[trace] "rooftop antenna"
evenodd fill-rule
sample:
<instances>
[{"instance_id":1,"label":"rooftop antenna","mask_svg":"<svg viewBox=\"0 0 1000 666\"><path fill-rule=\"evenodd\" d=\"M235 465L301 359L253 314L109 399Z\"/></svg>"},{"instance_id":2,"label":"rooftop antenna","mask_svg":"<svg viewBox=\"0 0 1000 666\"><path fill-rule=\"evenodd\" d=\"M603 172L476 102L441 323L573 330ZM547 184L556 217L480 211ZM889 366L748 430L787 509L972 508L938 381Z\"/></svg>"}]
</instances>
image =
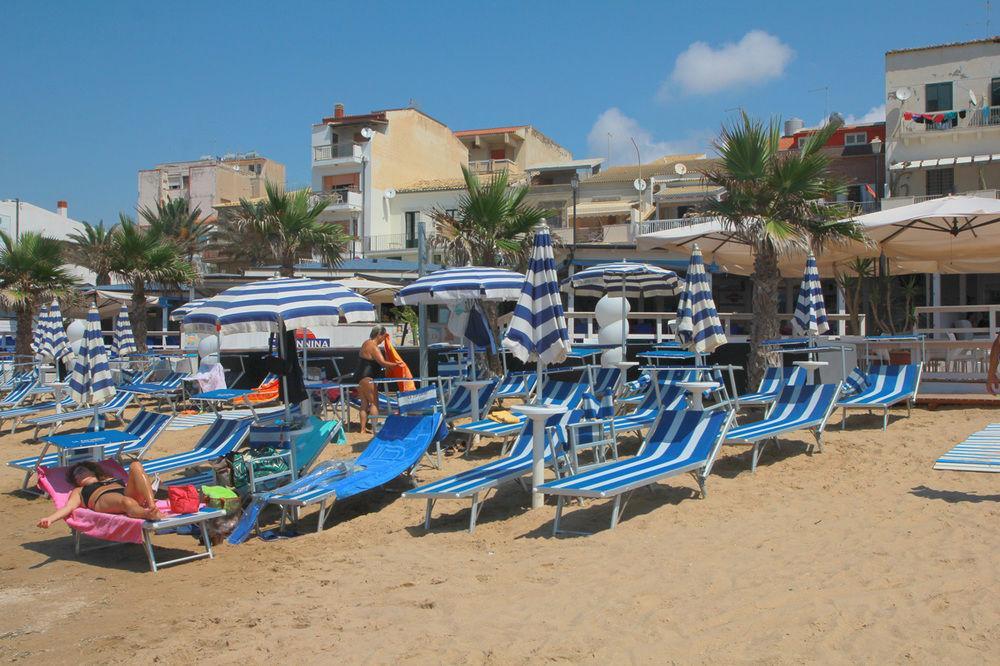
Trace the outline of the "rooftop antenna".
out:
<instances>
[{"instance_id":1,"label":"rooftop antenna","mask_svg":"<svg viewBox=\"0 0 1000 666\"><path fill-rule=\"evenodd\" d=\"M807 91L810 93L820 92L820 91L824 92L824 125L829 121L829 85L820 87Z\"/></svg>"}]
</instances>

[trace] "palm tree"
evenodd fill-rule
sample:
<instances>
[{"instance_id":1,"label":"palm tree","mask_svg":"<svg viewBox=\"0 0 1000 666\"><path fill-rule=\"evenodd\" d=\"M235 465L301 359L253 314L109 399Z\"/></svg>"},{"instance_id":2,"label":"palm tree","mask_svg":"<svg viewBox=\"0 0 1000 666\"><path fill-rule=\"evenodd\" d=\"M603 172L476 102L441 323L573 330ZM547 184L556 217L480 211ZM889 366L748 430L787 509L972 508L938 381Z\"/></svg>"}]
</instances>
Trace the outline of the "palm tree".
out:
<instances>
[{"instance_id":1,"label":"palm tree","mask_svg":"<svg viewBox=\"0 0 1000 666\"><path fill-rule=\"evenodd\" d=\"M76 264L92 271L96 274L95 285L99 286L110 285L111 266L113 262L114 247L113 238L116 226L106 227L102 220L97 226L84 221L82 230L69 233L67 238L71 241L68 251L69 258Z\"/></svg>"},{"instance_id":2,"label":"palm tree","mask_svg":"<svg viewBox=\"0 0 1000 666\"><path fill-rule=\"evenodd\" d=\"M22 232L16 241L0 230L0 300L16 313L17 325L15 353L20 356L31 356L32 322L40 305L52 299L68 295L75 284L73 276L66 271L62 254L64 246L61 242L33 232Z\"/></svg>"},{"instance_id":3,"label":"palm tree","mask_svg":"<svg viewBox=\"0 0 1000 666\"><path fill-rule=\"evenodd\" d=\"M182 197L161 202L157 202L155 208L146 206L139 210L139 214L147 223L152 231L172 240L190 261L201 252L210 239L212 228L208 219L202 217L200 207L190 210L188 201Z\"/></svg>"},{"instance_id":4,"label":"palm tree","mask_svg":"<svg viewBox=\"0 0 1000 666\"><path fill-rule=\"evenodd\" d=\"M155 282L171 286L196 282L199 276L176 244L153 229L140 227L132 218L122 213L118 227L114 235L114 262L111 270L132 286L131 304L129 313L138 350L143 353L146 349L147 317L146 289L149 282Z\"/></svg>"},{"instance_id":5,"label":"palm tree","mask_svg":"<svg viewBox=\"0 0 1000 666\"><path fill-rule=\"evenodd\" d=\"M779 334L778 297L780 282L779 255L790 250L820 249L824 246L863 237L854 222L836 222L850 214L846 207L826 204L821 199L844 190L830 170L830 159L822 150L841 124L832 121L813 133L799 150L779 151L780 122L777 118L766 124L743 113L741 119L723 129L715 145L719 158L715 166L703 173L709 183L723 187L726 193L720 200L707 202L704 213L720 218L730 234L750 247L754 258L752 308L754 316L751 330L750 383L755 386L763 375L769 360L762 342Z\"/></svg>"},{"instance_id":6,"label":"palm tree","mask_svg":"<svg viewBox=\"0 0 1000 666\"><path fill-rule=\"evenodd\" d=\"M227 223L235 234L236 246L222 247L222 252L233 258L246 255L245 248L250 245L266 249L268 257L279 265L281 276L293 277L295 265L299 259L310 254L319 254L328 265L335 266L340 263L347 240L346 232L340 224L317 220L328 204L323 200L312 201L308 189L286 192L281 187L268 182L266 186L266 197L261 201L240 200L240 205L232 222Z\"/></svg>"},{"instance_id":7,"label":"palm tree","mask_svg":"<svg viewBox=\"0 0 1000 666\"><path fill-rule=\"evenodd\" d=\"M434 248L444 254L447 265L459 266L469 264L494 267L503 265L516 269L523 268L530 253L532 237L529 233L534 226L554 213L550 211L523 203L529 189L527 185L510 187L508 171L500 171L484 184L477 175L462 167L467 190L458 203L457 213L451 215L441 210L432 211L431 215L436 224L436 233L432 241Z\"/></svg>"}]
</instances>

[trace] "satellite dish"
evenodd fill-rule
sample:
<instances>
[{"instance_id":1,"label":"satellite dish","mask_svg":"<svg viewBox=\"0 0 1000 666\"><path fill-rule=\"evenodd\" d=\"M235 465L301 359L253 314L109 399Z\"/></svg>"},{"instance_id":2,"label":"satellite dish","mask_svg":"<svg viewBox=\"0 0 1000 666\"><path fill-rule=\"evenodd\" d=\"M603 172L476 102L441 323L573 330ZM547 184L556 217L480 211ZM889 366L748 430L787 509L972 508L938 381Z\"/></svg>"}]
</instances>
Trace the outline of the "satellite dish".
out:
<instances>
[{"instance_id":1,"label":"satellite dish","mask_svg":"<svg viewBox=\"0 0 1000 666\"><path fill-rule=\"evenodd\" d=\"M233 170L238 172L242 168L238 165L235 165L233 168Z\"/></svg>"},{"instance_id":2,"label":"satellite dish","mask_svg":"<svg viewBox=\"0 0 1000 666\"><path fill-rule=\"evenodd\" d=\"M969 95L971 103L972 103L973 107L978 107L979 103L977 97L974 92L970 89L969 91Z\"/></svg>"},{"instance_id":3,"label":"satellite dish","mask_svg":"<svg viewBox=\"0 0 1000 666\"><path fill-rule=\"evenodd\" d=\"M384 198L388 200L393 199L396 195L397 193L395 189L391 188L384 191Z\"/></svg>"},{"instance_id":4,"label":"satellite dish","mask_svg":"<svg viewBox=\"0 0 1000 666\"><path fill-rule=\"evenodd\" d=\"M360 130L360 135L366 139L371 139L374 134L373 130L369 127L365 127Z\"/></svg>"},{"instance_id":5,"label":"satellite dish","mask_svg":"<svg viewBox=\"0 0 1000 666\"><path fill-rule=\"evenodd\" d=\"M904 102L912 97L913 93L911 89L907 88L898 88L893 94L895 98L899 101Z\"/></svg>"},{"instance_id":6,"label":"satellite dish","mask_svg":"<svg viewBox=\"0 0 1000 666\"><path fill-rule=\"evenodd\" d=\"M634 190L635 188L638 192L642 192L647 188L647 183L642 179L637 178L633 182Z\"/></svg>"},{"instance_id":7,"label":"satellite dish","mask_svg":"<svg viewBox=\"0 0 1000 666\"><path fill-rule=\"evenodd\" d=\"M677 175L685 175L687 172L687 167L682 163L678 163L674 165L674 170Z\"/></svg>"}]
</instances>

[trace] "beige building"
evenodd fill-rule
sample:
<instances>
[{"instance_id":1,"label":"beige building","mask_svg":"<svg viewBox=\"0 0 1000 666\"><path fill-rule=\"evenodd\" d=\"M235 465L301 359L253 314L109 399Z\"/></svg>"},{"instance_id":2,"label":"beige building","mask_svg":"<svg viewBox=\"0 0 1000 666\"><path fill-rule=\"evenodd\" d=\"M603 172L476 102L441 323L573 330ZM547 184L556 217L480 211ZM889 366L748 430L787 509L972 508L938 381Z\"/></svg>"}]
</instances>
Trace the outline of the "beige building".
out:
<instances>
[{"instance_id":1,"label":"beige building","mask_svg":"<svg viewBox=\"0 0 1000 666\"><path fill-rule=\"evenodd\" d=\"M559 163L572 160L572 153L530 125L513 126L457 131L454 134L467 149L469 169L476 173L492 173L506 169L512 173L522 173L540 164Z\"/></svg>"},{"instance_id":2,"label":"beige building","mask_svg":"<svg viewBox=\"0 0 1000 666\"><path fill-rule=\"evenodd\" d=\"M891 207L945 194L984 191L992 196L1000 186L1000 37L960 43L901 49L887 52L885 57L886 107L886 157L890 198L883 200L883 207Z\"/></svg>"},{"instance_id":3,"label":"beige building","mask_svg":"<svg viewBox=\"0 0 1000 666\"><path fill-rule=\"evenodd\" d=\"M253 153L241 154L231 154L221 157L204 157L198 160L158 164L154 169L141 170L138 175L138 208L155 207L157 203L178 198L187 199L192 210L199 208L204 216L215 218L215 206L237 202L242 198L254 198L264 195L264 182L272 182L283 186L285 182L285 165Z\"/></svg>"}]
</instances>

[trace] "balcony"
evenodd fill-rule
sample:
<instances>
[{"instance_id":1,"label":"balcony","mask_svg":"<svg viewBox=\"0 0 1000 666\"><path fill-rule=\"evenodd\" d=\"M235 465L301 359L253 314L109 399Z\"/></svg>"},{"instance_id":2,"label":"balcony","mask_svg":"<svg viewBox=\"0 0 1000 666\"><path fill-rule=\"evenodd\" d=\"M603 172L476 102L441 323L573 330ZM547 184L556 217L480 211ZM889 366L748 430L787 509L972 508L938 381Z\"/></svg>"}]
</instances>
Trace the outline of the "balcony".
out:
<instances>
[{"instance_id":1,"label":"balcony","mask_svg":"<svg viewBox=\"0 0 1000 666\"><path fill-rule=\"evenodd\" d=\"M986 128L993 127L1000 127L1000 105L980 108L937 112L913 113L913 117L925 119L923 123L903 118L901 128L903 134L910 135L930 136L938 134L946 134L965 131L981 131ZM933 122L928 117L944 116L941 122Z\"/></svg>"},{"instance_id":2,"label":"balcony","mask_svg":"<svg viewBox=\"0 0 1000 666\"><path fill-rule=\"evenodd\" d=\"M933 195L901 196L897 196L886 198L881 201L881 208L886 210L906 205L914 204L951 195L945 194L935 194ZM954 194L978 197L1000 199L1000 190L982 190L958 192Z\"/></svg>"},{"instance_id":3,"label":"balcony","mask_svg":"<svg viewBox=\"0 0 1000 666\"><path fill-rule=\"evenodd\" d=\"M363 196L359 189L355 187L345 187L324 191L312 192L310 196L310 203L313 205L323 201L326 205L325 212L361 212L363 205Z\"/></svg>"},{"instance_id":4,"label":"balcony","mask_svg":"<svg viewBox=\"0 0 1000 666\"><path fill-rule=\"evenodd\" d=\"M648 221L639 223L635 232L636 236L651 233L690 226L696 224L709 221L713 218L707 217L685 217L681 218L648 220Z\"/></svg>"},{"instance_id":5,"label":"balcony","mask_svg":"<svg viewBox=\"0 0 1000 666\"><path fill-rule=\"evenodd\" d=\"M492 159L488 160L478 160L469 162L469 170L474 173L482 174L498 172L504 170L512 171L518 168L516 163L508 159Z\"/></svg>"},{"instance_id":6,"label":"balcony","mask_svg":"<svg viewBox=\"0 0 1000 666\"><path fill-rule=\"evenodd\" d=\"M404 233L399 233L395 234L384 234L365 237L363 246L365 254L386 253L416 251L418 243L417 239Z\"/></svg>"},{"instance_id":7,"label":"balcony","mask_svg":"<svg viewBox=\"0 0 1000 666\"><path fill-rule=\"evenodd\" d=\"M361 164L363 156L363 148L361 144L355 143L339 143L335 144L328 144L313 146L313 165Z\"/></svg>"}]
</instances>

